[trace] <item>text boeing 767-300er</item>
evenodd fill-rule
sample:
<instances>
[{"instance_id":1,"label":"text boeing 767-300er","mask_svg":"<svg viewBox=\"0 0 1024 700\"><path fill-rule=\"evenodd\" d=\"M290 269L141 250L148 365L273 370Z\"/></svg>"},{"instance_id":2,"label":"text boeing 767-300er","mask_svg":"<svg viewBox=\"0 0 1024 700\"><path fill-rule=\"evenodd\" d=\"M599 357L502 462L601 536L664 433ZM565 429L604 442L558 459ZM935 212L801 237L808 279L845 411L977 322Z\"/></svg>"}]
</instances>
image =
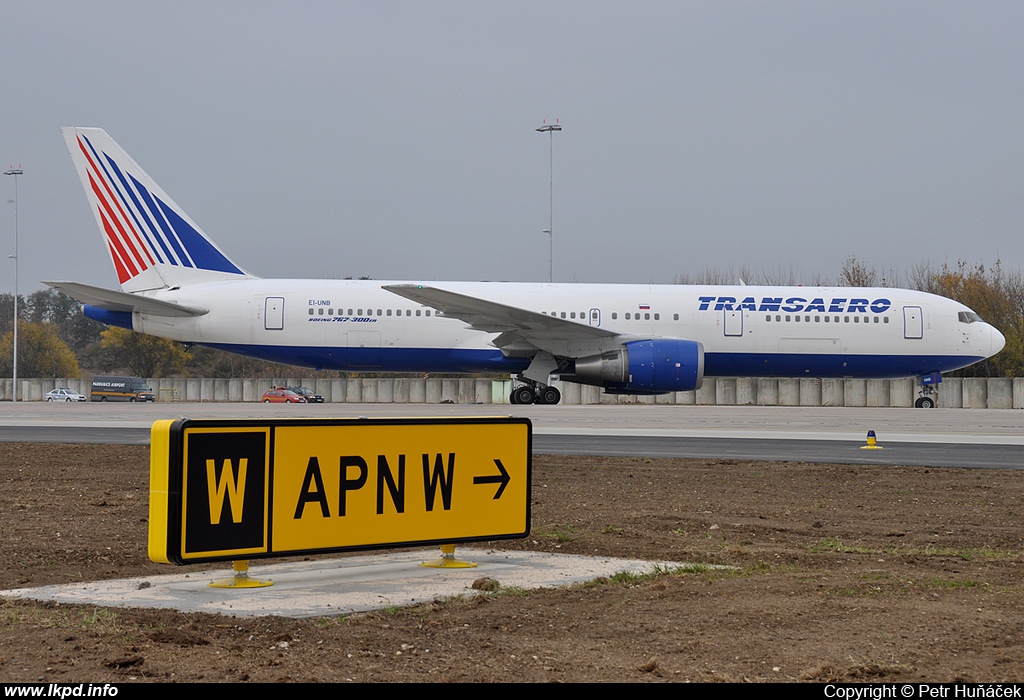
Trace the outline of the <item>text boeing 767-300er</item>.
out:
<instances>
[{"instance_id":1,"label":"text boeing 767-300er","mask_svg":"<svg viewBox=\"0 0 1024 700\"><path fill-rule=\"evenodd\" d=\"M550 378L598 386L611 393L652 394L699 389L704 376L883 378L936 375L982 361L1003 349L1004 336L963 304L924 292L885 288L498 283L432 283L337 280L264 279L251 275L226 256L157 184L100 128L66 128L62 130L120 283L120 291L71 282L47 283L83 302L88 317L136 331L276 362L321 369L389 372L510 373L518 378L512 403L557 403L560 397ZM918 399L918 406L935 405L927 392Z\"/></svg>"}]
</instances>

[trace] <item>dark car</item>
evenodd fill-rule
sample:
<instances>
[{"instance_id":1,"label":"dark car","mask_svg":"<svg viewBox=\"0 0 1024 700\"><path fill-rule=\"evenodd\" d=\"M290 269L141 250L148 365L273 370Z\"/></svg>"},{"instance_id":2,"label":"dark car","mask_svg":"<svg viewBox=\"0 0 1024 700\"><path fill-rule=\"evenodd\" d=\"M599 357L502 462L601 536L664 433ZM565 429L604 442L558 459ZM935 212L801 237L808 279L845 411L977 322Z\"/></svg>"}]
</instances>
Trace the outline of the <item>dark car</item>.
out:
<instances>
[{"instance_id":1,"label":"dark car","mask_svg":"<svg viewBox=\"0 0 1024 700\"><path fill-rule=\"evenodd\" d=\"M316 393L312 390L306 387L299 386L297 387L288 387L288 390L293 392L303 397L307 403L324 403L324 399L323 396Z\"/></svg>"}]
</instances>

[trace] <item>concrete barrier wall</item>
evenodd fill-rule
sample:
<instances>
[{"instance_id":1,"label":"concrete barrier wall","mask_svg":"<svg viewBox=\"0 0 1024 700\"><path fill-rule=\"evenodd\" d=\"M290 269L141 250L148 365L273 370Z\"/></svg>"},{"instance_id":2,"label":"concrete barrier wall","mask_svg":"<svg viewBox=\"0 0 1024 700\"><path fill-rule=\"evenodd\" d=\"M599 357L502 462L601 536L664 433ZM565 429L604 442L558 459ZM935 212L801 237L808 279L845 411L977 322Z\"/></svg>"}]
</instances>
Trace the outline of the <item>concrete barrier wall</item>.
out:
<instances>
[{"instance_id":1,"label":"concrete barrier wall","mask_svg":"<svg viewBox=\"0 0 1024 700\"><path fill-rule=\"evenodd\" d=\"M165 378L148 380L159 402L258 402L264 392L275 386L306 386L323 395L327 403L449 403L507 404L513 382L476 378L417 378L281 379L233 379ZM914 379L877 380L726 378L705 378L702 389L655 396L610 395L593 386L554 382L562 393L562 403L569 405L615 404L746 405L886 407L912 407L920 389ZM933 394L937 406L944 408L1024 408L1024 378L948 378L941 383L937 394ZM89 397L91 379L18 379L18 400L43 401L46 393L54 388L67 387ZM13 379L0 377L0 401L10 401L13 394Z\"/></svg>"}]
</instances>

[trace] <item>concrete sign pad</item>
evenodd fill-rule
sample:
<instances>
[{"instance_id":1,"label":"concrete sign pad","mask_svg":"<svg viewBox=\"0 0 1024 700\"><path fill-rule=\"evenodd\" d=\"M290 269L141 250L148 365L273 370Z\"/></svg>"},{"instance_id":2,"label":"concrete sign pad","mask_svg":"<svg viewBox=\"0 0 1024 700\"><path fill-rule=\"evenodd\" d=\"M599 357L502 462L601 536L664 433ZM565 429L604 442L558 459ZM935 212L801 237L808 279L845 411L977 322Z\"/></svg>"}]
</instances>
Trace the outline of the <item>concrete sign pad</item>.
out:
<instances>
[{"instance_id":1,"label":"concrete sign pad","mask_svg":"<svg viewBox=\"0 0 1024 700\"><path fill-rule=\"evenodd\" d=\"M435 549L359 556L328 560L294 562L250 567L250 577L273 580L273 587L251 589L210 588L210 581L232 575L229 566L209 571L0 591L0 596L112 607L166 608L188 613L201 612L248 617L271 615L296 618L340 615L427 602L440 598L481 594L470 586L481 576L497 580L502 586L526 589L566 586L622 572L641 574L683 567L680 563L516 551L458 548L457 559L476 562L479 566L469 569L438 569L419 566L420 562L437 558L439 551Z\"/></svg>"}]
</instances>

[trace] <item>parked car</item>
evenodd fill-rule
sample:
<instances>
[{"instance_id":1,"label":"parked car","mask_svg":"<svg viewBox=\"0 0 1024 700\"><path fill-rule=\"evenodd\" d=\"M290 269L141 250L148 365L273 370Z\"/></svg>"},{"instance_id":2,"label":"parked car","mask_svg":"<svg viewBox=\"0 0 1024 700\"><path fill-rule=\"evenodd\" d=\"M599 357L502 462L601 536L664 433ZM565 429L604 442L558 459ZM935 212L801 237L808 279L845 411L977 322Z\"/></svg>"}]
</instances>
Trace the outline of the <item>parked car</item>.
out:
<instances>
[{"instance_id":1,"label":"parked car","mask_svg":"<svg viewBox=\"0 0 1024 700\"><path fill-rule=\"evenodd\" d=\"M306 399L293 391L283 387L276 387L262 394L262 401L265 403L306 403Z\"/></svg>"},{"instance_id":2,"label":"parked car","mask_svg":"<svg viewBox=\"0 0 1024 700\"><path fill-rule=\"evenodd\" d=\"M61 401L68 402L84 402L88 400L85 396L66 387L62 387L50 391L46 393L45 398L47 402Z\"/></svg>"},{"instance_id":3,"label":"parked car","mask_svg":"<svg viewBox=\"0 0 1024 700\"><path fill-rule=\"evenodd\" d=\"M316 393L307 387L298 386L296 387L288 387L288 390L293 392L305 398L307 403L324 403L324 397Z\"/></svg>"}]
</instances>

